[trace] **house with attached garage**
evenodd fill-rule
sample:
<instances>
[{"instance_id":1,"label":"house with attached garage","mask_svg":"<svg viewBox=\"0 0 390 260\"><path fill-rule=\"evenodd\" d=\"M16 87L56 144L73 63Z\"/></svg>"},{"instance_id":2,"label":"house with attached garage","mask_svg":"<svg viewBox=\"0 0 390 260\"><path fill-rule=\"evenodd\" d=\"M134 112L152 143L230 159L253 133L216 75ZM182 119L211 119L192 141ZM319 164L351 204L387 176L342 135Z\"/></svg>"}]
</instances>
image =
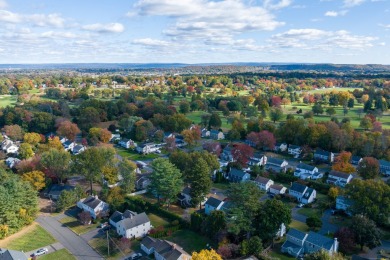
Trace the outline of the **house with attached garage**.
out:
<instances>
[{"instance_id":1,"label":"house with attached garage","mask_svg":"<svg viewBox=\"0 0 390 260\"><path fill-rule=\"evenodd\" d=\"M330 184L342 187L344 187L353 179L353 175L351 174L332 170L329 174L328 176L327 183Z\"/></svg>"},{"instance_id":2,"label":"house with attached garage","mask_svg":"<svg viewBox=\"0 0 390 260\"><path fill-rule=\"evenodd\" d=\"M217 210L221 210L222 207L224 203L225 202L213 197L209 197L206 202L205 205L205 213L206 215L210 215L212 211Z\"/></svg>"},{"instance_id":3,"label":"house with attached garage","mask_svg":"<svg viewBox=\"0 0 390 260\"><path fill-rule=\"evenodd\" d=\"M302 151L302 148L299 146L293 145L289 145L288 148L288 154L289 154L295 157L296 158L297 158L301 155Z\"/></svg>"},{"instance_id":4,"label":"house with attached garage","mask_svg":"<svg viewBox=\"0 0 390 260\"><path fill-rule=\"evenodd\" d=\"M254 156L250 158L248 164L252 166L256 165L258 166L262 166L266 164L267 162L267 158L264 154L260 153L257 153L253 155Z\"/></svg>"},{"instance_id":5,"label":"house with attached garage","mask_svg":"<svg viewBox=\"0 0 390 260\"><path fill-rule=\"evenodd\" d=\"M66 141L62 144L66 152L67 151L72 151L72 150L76 144L74 141L68 140Z\"/></svg>"},{"instance_id":6,"label":"house with attached garage","mask_svg":"<svg viewBox=\"0 0 390 260\"><path fill-rule=\"evenodd\" d=\"M276 143L273 150L275 151L273 152L283 152L287 151L288 147L286 143Z\"/></svg>"},{"instance_id":7,"label":"house with attached garage","mask_svg":"<svg viewBox=\"0 0 390 260\"><path fill-rule=\"evenodd\" d=\"M95 219L98 215L103 217L108 215L109 209L109 205L105 202L99 199L97 195L93 196L90 196L81 200L77 202L77 207L81 209L90 213L91 217Z\"/></svg>"},{"instance_id":8,"label":"house with attached garage","mask_svg":"<svg viewBox=\"0 0 390 260\"><path fill-rule=\"evenodd\" d=\"M191 256L179 246L169 241L165 240L158 239L147 236L141 242L141 248L148 256L154 253L154 259L159 260L190 260Z\"/></svg>"},{"instance_id":9,"label":"house with attached garage","mask_svg":"<svg viewBox=\"0 0 390 260\"><path fill-rule=\"evenodd\" d=\"M233 167L227 175L228 180L231 182L233 182L237 183L244 182L250 180L250 174L247 173L241 170L234 168Z\"/></svg>"},{"instance_id":10,"label":"house with attached garage","mask_svg":"<svg viewBox=\"0 0 390 260\"><path fill-rule=\"evenodd\" d=\"M361 162L363 158L359 156L351 156L350 164L351 163L353 165L358 166L360 162Z\"/></svg>"},{"instance_id":11,"label":"house with attached garage","mask_svg":"<svg viewBox=\"0 0 390 260\"><path fill-rule=\"evenodd\" d=\"M52 200L58 200L60 196L63 191L71 191L75 189L75 186L67 185L62 185L54 184L52 185L44 191L44 196L51 199Z\"/></svg>"},{"instance_id":12,"label":"house with attached garage","mask_svg":"<svg viewBox=\"0 0 390 260\"><path fill-rule=\"evenodd\" d=\"M286 160L272 157L268 157L267 163L265 166L266 170L270 170L275 172L278 173L282 172L286 172L288 164L288 163Z\"/></svg>"},{"instance_id":13,"label":"house with attached garage","mask_svg":"<svg viewBox=\"0 0 390 260\"><path fill-rule=\"evenodd\" d=\"M152 227L149 219L145 212L139 214L135 212L129 211L131 210L127 210L123 213L117 211L109 218L109 222L116 230L118 234L124 237L129 238L138 238L146 236Z\"/></svg>"},{"instance_id":14,"label":"house with attached garage","mask_svg":"<svg viewBox=\"0 0 390 260\"><path fill-rule=\"evenodd\" d=\"M133 140L129 139L121 139L118 144L122 147L126 149L128 149L133 146L137 146L135 142Z\"/></svg>"},{"instance_id":15,"label":"house with attached garage","mask_svg":"<svg viewBox=\"0 0 390 260\"><path fill-rule=\"evenodd\" d=\"M385 160L379 160L379 164L380 170L381 173L387 176L390 176L390 162Z\"/></svg>"},{"instance_id":16,"label":"house with attached garage","mask_svg":"<svg viewBox=\"0 0 390 260\"><path fill-rule=\"evenodd\" d=\"M27 260L32 258L28 258L24 252L20 251L13 250L2 248L0 248L0 259L3 260Z\"/></svg>"},{"instance_id":17,"label":"house with attached garage","mask_svg":"<svg viewBox=\"0 0 390 260\"><path fill-rule=\"evenodd\" d=\"M299 177L299 178L304 180L307 179L318 179L323 177L323 174L319 173L317 167L313 166L303 163L299 163L296 168L294 174L294 176Z\"/></svg>"},{"instance_id":18,"label":"house with attached garage","mask_svg":"<svg viewBox=\"0 0 390 260\"><path fill-rule=\"evenodd\" d=\"M314 153L314 160L318 162L331 163L333 163L334 159L334 154L331 152L326 151L321 149L316 149Z\"/></svg>"},{"instance_id":19,"label":"house with attached garage","mask_svg":"<svg viewBox=\"0 0 390 260\"><path fill-rule=\"evenodd\" d=\"M298 257L304 254L308 254L323 250L329 254L329 255L333 255L334 253L338 252L339 243L335 237L335 239L331 239L327 237L317 233L310 231L308 234L295 229L291 228L287 234L287 238L285 242L282 246L281 250L283 253L287 253L295 257Z\"/></svg>"},{"instance_id":20,"label":"house with attached garage","mask_svg":"<svg viewBox=\"0 0 390 260\"><path fill-rule=\"evenodd\" d=\"M8 139L6 139L2 142L2 146L1 147L3 151L7 154L17 154L19 150L19 146L15 144L12 140Z\"/></svg>"},{"instance_id":21,"label":"house with attached garage","mask_svg":"<svg viewBox=\"0 0 390 260\"><path fill-rule=\"evenodd\" d=\"M270 179L259 176L258 175L254 181L253 181L260 189L265 191L268 192L270 188L270 186L274 184L274 181Z\"/></svg>"},{"instance_id":22,"label":"house with attached garage","mask_svg":"<svg viewBox=\"0 0 390 260\"><path fill-rule=\"evenodd\" d=\"M281 194L285 194L287 190L287 188L281 185L278 185L274 184L270 186L269 192L272 194L277 195Z\"/></svg>"},{"instance_id":23,"label":"house with attached garage","mask_svg":"<svg viewBox=\"0 0 390 260\"><path fill-rule=\"evenodd\" d=\"M216 130L211 130L210 133L210 138L216 140L221 140L225 139L224 133L220 131Z\"/></svg>"},{"instance_id":24,"label":"house with attached garage","mask_svg":"<svg viewBox=\"0 0 390 260\"><path fill-rule=\"evenodd\" d=\"M315 190L304 185L296 182L295 181L289 189L289 194L294 197L301 203L305 204L312 203L316 197L316 190Z\"/></svg>"}]
</instances>

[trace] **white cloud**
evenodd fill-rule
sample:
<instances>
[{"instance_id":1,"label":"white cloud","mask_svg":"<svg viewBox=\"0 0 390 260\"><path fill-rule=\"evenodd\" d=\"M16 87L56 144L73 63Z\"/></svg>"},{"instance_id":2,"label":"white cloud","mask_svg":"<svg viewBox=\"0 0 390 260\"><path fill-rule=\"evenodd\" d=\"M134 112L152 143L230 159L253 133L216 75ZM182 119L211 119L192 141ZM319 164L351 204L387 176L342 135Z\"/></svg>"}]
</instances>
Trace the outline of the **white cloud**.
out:
<instances>
[{"instance_id":1,"label":"white cloud","mask_svg":"<svg viewBox=\"0 0 390 260\"><path fill-rule=\"evenodd\" d=\"M272 46L276 46L284 48L293 48L314 49L318 49L329 50L337 48L361 50L372 47L377 38L373 37L365 36L354 35L349 32L344 30L334 31L327 31L316 29L292 29L286 32L274 35L273 35L269 41Z\"/></svg>"},{"instance_id":2,"label":"white cloud","mask_svg":"<svg viewBox=\"0 0 390 260\"><path fill-rule=\"evenodd\" d=\"M124 27L122 24L118 23L114 23L104 24L97 23L95 24L86 25L82 27L84 30L93 31L101 33L119 33L123 32L125 28Z\"/></svg>"},{"instance_id":3,"label":"white cloud","mask_svg":"<svg viewBox=\"0 0 390 260\"><path fill-rule=\"evenodd\" d=\"M344 0L343 2L345 7L351 7L359 5L366 1L367 0Z\"/></svg>"},{"instance_id":4,"label":"white cloud","mask_svg":"<svg viewBox=\"0 0 390 260\"><path fill-rule=\"evenodd\" d=\"M226 38L231 39L236 35L243 33L252 31L273 30L285 23L276 21L273 15L265 8L258 6L247 5L241 0L223 0L218 2L209 0L182 0L178 1L166 0L139 0L135 5L137 14L143 16L167 16L175 19L175 23L162 32L174 40L206 40L220 38ZM288 1L281 1L276 4L280 6L286 5ZM133 15L134 11L129 14Z\"/></svg>"},{"instance_id":5,"label":"white cloud","mask_svg":"<svg viewBox=\"0 0 390 260\"><path fill-rule=\"evenodd\" d=\"M324 14L325 16L334 17L342 16L346 15L348 11L346 10L342 10L344 11L338 11L340 12L334 11L328 11Z\"/></svg>"},{"instance_id":6,"label":"white cloud","mask_svg":"<svg viewBox=\"0 0 390 260\"><path fill-rule=\"evenodd\" d=\"M148 47L167 47L172 44L171 43L166 41L154 39L148 38L144 38L140 39L136 39L132 41L133 44L140 45Z\"/></svg>"},{"instance_id":7,"label":"white cloud","mask_svg":"<svg viewBox=\"0 0 390 260\"><path fill-rule=\"evenodd\" d=\"M380 24L378 25L387 29L390 29L390 24Z\"/></svg>"},{"instance_id":8,"label":"white cloud","mask_svg":"<svg viewBox=\"0 0 390 260\"><path fill-rule=\"evenodd\" d=\"M6 1L4 0L0 0L0 9L3 9L7 7L8 5Z\"/></svg>"},{"instance_id":9,"label":"white cloud","mask_svg":"<svg viewBox=\"0 0 390 260\"><path fill-rule=\"evenodd\" d=\"M23 17L21 15L8 11L4 10L0 10L0 21L10 23L19 23L23 21Z\"/></svg>"},{"instance_id":10,"label":"white cloud","mask_svg":"<svg viewBox=\"0 0 390 260\"><path fill-rule=\"evenodd\" d=\"M47 14L49 15L41 14L34 14L30 15L20 14L12 12L5 10L0 10L0 22L3 22L17 24L25 22L26 23L31 23L36 26L46 26L59 27L63 27L65 22L65 19L60 16L62 15L56 14Z\"/></svg>"},{"instance_id":11,"label":"white cloud","mask_svg":"<svg viewBox=\"0 0 390 260\"><path fill-rule=\"evenodd\" d=\"M284 8L290 6L292 2L292 0L265 0L264 3L264 7L268 9L275 10Z\"/></svg>"},{"instance_id":12,"label":"white cloud","mask_svg":"<svg viewBox=\"0 0 390 260\"><path fill-rule=\"evenodd\" d=\"M79 37L75 34L70 32L60 32L48 31L43 33L39 35L41 35L41 37L48 38L65 38L72 39L70 38L75 38Z\"/></svg>"}]
</instances>

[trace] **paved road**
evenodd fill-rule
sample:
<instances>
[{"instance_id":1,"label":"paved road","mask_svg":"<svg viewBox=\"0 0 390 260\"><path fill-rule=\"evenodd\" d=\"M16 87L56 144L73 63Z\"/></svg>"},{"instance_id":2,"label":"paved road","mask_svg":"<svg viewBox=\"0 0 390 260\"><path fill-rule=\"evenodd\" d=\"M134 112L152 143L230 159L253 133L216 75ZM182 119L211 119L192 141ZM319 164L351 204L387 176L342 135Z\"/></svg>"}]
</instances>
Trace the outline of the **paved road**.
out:
<instances>
[{"instance_id":1,"label":"paved road","mask_svg":"<svg viewBox=\"0 0 390 260\"><path fill-rule=\"evenodd\" d=\"M66 248L78 259L86 260L90 260L103 259L96 251L95 252L84 239L74 233L55 219L49 216L40 216L36 221Z\"/></svg>"},{"instance_id":2,"label":"paved road","mask_svg":"<svg viewBox=\"0 0 390 260\"><path fill-rule=\"evenodd\" d=\"M359 254L359 255L368 259L379 259L378 252L383 249L389 251L390 251L390 241L388 241L382 240L382 245L373 249L369 250L367 253L363 254Z\"/></svg>"},{"instance_id":3,"label":"paved road","mask_svg":"<svg viewBox=\"0 0 390 260\"><path fill-rule=\"evenodd\" d=\"M41 248L46 248L48 249L48 253L46 254L49 254L61 249L65 248L64 247L61 243L57 242L55 243L54 243L50 245L42 247ZM41 249L39 248L36 249L25 253L27 257L29 257L39 249Z\"/></svg>"},{"instance_id":4,"label":"paved road","mask_svg":"<svg viewBox=\"0 0 390 260\"><path fill-rule=\"evenodd\" d=\"M298 213L298 210L301 209L296 207L292 209L292 219L298 221L305 223L306 223L306 221L307 217L304 215Z\"/></svg>"},{"instance_id":5,"label":"paved road","mask_svg":"<svg viewBox=\"0 0 390 260\"><path fill-rule=\"evenodd\" d=\"M322 222L322 227L320 231L319 232L320 234L324 234L325 235L329 233L335 233L339 228L340 227L334 224L330 223L330 219L332 216L331 209L327 209L323 214L321 218Z\"/></svg>"}]
</instances>

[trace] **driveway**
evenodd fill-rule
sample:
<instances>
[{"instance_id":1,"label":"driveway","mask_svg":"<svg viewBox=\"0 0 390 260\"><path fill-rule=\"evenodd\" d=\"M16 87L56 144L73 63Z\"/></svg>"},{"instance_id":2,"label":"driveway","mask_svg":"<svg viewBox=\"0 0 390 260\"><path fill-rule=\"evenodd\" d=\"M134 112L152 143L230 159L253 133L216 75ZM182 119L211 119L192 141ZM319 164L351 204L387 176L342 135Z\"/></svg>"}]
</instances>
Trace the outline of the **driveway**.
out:
<instances>
[{"instance_id":1,"label":"driveway","mask_svg":"<svg viewBox=\"0 0 390 260\"><path fill-rule=\"evenodd\" d=\"M41 248L46 248L48 249L48 253L46 254L49 254L61 249L65 248L64 247L61 243L57 242L55 243L54 243L50 245L42 247ZM28 252L25 252L26 256L29 257L39 249L41 249L39 248L36 249Z\"/></svg>"},{"instance_id":2,"label":"driveway","mask_svg":"<svg viewBox=\"0 0 390 260\"><path fill-rule=\"evenodd\" d=\"M71 230L64 226L54 218L50 216L41 216L37 218L37 222L57 240L74 255L77 259L88 260L104 259L82 238L71 231Z\"/></svg>"},{"instance_id":3,"label":"driveway","mask_svg":"<svg viewBox=\"0 0 390 260\"><path fill-rule=\"evenodd\" d=\"M298 221L305 223L306 223L307 216L306 218L306 216L299 213L298 214L298 210L301 208L294 207L292 210L292 219Z\"/></svg>"},{"instance_id":4,"label":"driveway","mask_svg":"<svg viewBox=\"0 0 390 260\"><path fill-rule=\"evenodd\" d=\"M321 218L322 222L322 227L319 233L325 235L331 233L335 233L339 228L337 225L330 223L330 219L332 216L331 209L327 209L323 214Z\"/></svg>"}]
</instances>

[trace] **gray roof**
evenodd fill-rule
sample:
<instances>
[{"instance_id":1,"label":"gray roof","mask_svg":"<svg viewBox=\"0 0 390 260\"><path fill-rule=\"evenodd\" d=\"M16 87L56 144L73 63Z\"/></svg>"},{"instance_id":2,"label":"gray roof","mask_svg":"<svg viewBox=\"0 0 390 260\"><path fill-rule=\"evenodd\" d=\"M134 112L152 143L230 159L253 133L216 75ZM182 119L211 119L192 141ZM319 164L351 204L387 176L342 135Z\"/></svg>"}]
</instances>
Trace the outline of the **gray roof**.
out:
<instances>
[{"instance_id":1,"label":"gray roof","mask_svg":"<svg viewBox=\"0 0 390 260\"><path fill-rule=\"evenodd\" d=\"M90 196L86 198L83 202L83 204L87 205L88 206L93 209L95 209L102 201L99 199L94 197L94 196Z\"/></svg>"},{"instance_id":2,"label":"gray roof","mask_svg":"<svg viewBox=\"0 0 390 260\"><path fill-rule=\"evenodd\" d=\"M145 212L133 216L132 218L126 218L121 221L126 230L133 228L146 223L150 222L149 218L148 217Z\"/></svg>"},{"instance_id":3,"label":"gray roof","mask_svg":"<svg viewBox=\"0 0 390 260\"><path fill-rule=\"evenodd\" d=\"M112 216L108 219L115 223L120 222L118 221L122 220L122 218L123 214L121 212L117 211L116 211L111 215Z\"/></svg>"},{"instance_id":4,"label":"gray roof","mask_svg":"<svg viewBox=\"0 0 390 260\"><path fill-rule=\"evenodd\" d=\"M351 174L346 173L337 171L333 171L333 169L329 174L329 176L335 176L339 178L348 179Z\"/></svg>"},{"instance_id":5,"label":"gray roof","mask_svg":"<svg viewBox=\"0 0 390 260\"><path fill-rule=\"evenodd\" d=\"M290 190L295 191L301 193L302 193L306 190L307 186L301 184L296 182L294 182L290 188Z\"/></svg>"},{"instance_id":6,"label":"gray roof","mask_svg":"<svg viewBox=\"0 0 390 260\"><path fill-rule=\"evenodd\" d=\"M74 186L66 185L59 185L55 184L50 187L50 191L47 192L48 195L54 196L58 196L65 190L69 191L75 189L75 187Z\"/></svg>"},{"instance_id":7,"label":"gray roof","mask_svg":"<svg viewBox=\"0 0 390 260\"><path fill-rule=\"evenodd\" d=\"M280 166L285 160L277 158L272 157L268 157L267 162L267 164L270 164Z\"/></svg>"},{"instance_id":8,"label":"gray roof","mask_svg":"<svg viewBox=\"0 0 390 260\"><path fill-rule=\"evenodd\" d=\"M149 236L146 236L146 237L142 239L141 244L143 244L146 248L150 249L155 244L157 240Z\"/></svg>"},{"instance_id":9,"label":"gray roof","mask_svg":"<svg viewBox=\"0 0 390 260\"><path fill-rule=\"evenodd\" d=\"M287 240L286 240L284 244L281 246L286 249L289 248L292 250L295 255L299 255L300 251L303 249L302 247L291 242Z\"/></svg>"},{"instance_id":10,"label":"gray roof","mask_svg":"<svg viewBox=\"0 0 390 260\"><path fill-rule=\"evenodd\" d=\"M311 195L315 190L311 188L308 188L305 194L304 195L305 198L309 198Z\"/></svg>"},{"instance_id":11,"label":"gray roof","mask_svg":"<svg viewBox=\"0 0 390 260\"><path fill-rule=\"evenodd\" d=\"M216 208L222 203L224 202L218 199L213 197L209 197L205 204L206 205L210 205L212 207Z\"/></svg>"},{"instance_id":12,"label":"gray roof","mask_svg":"<svg viewBox=\"0 0 390 260\"><path fill-rule=\"evenodd\" d=\"M313 166L303 163L299 163L296 168L304 169L307 170L312 171L317 167Z\"/></svg>"},{"instance_id":13,"label":"gray roof","mask_svg":"<svg viewBox=\"0 0 390 260\"><path fill-rule=\"evenodd\" d=\"M188 187L185 187L182 191L183 194L190 195L191 189L191 188L187 186Z\"/></svg>"},{"instance_id":14,"label":"gray roof","mask_svg":"<svg viewBox=\"0 0 390 260\"><path fill-rule=\"evenodd\" d=\"M316 154L324 156L330 156L330 152L320 149L316 149L314 154L316 155Z\"/></svg>"},{"instance_id":15,"label":"gray roof","mask_svg":"<svg viewBox=\"0 0 390 260\"><path fill-rule=\"evenodd\" d=\"M0 248L0 260L27 260L28 258L23 252L14 250L4 249Z\"/></svg>"},{"instance_id":16,"label":"gray roof","mask_svg":"<svg viewBox=\"0 0 390 260\"><path fill-rule=\"evenodd\" d=\"M155 239L147 237L143 239L141 243L148 248L154 248L155 252L164 257L164 259L169 260L175 260L179 259L182 254L189 256L190 255L177 245L169 241L165 240Z\"/></svg>"},{"instance_id":17,"label":"gray roof","mask_svg":"<svg viewBox=\"0 0 390 260\"><path fill-rule=\"evenodd\" d=\"M289 232L286 234L292 237L296 238L300 240L304 240L305 236L306 238L306 233L305 233L293 228L290 228Z\"/></svg>"},{"instance_id":18,"label":"gray roof","mask_svg":"<svg viewBox=\"0 0 390 260\"><path fill-rule=\"evenodd\" d=\"M310 231L306 239L306 241L315 245L321 247L325 249L330 250L332 246L334 241L331 239L327 237L314 232Z\"/></svg>"},{"instance_id":19,"label":"gray roof","mask_svg":"<svg viewBox=\"0 0 390 260\"><path fill-rule=\"evenodd\" d=\"M217 134L215 135L219 134L220 131L216 130L212 130L211 129L210 134Z\"/></svg>"},{"instance_id":20,"label":"gray roof","mask_svg":"<svg viewBox=\"0 0 390 260\"><path fill-rule=\"evenodd\" d=\"M291 149L301 149L301 147L296 145L289 145L288 148Z\"/></svg>"},{"instance_id":21,"label":"gray roof","mask_svg":"<svg viewBox=\"0 0 390 260\"><path fill-rule=\"evenodd\" d=\"M352 156L351 159L352 162L359 162L362 158L363 157L357 156Z\"/></svg>"},{"instance_id":22,"label":"gray roof","mask_svg":"<svg viewBox=\"0 0 390 260\"><path fill-rule=\"evenodd\" d=\"M234 168L233 167L229 173L229 175L242 179L247 173L241 170Z\"/></svg>"},{"instance_id":23,"label":"gray roof","mask_svg":"<svg viewBox=\"0 0 390 260\"><path fill-rule=\"evenodd\" d=\"M75 147L74 145L73 152L77 152L81 150L84 146L82 145L76 145Z\"/></svg>"},{"instance_id":24,"label":"gray roof","mask_svg":"<svg viewBox=\"0 0 390 260\"><path fill-rule=\"evenodd\" d=\"M283 189L285 187L281 185L279 185L274 184L269 187L276 190L280 190L279 191Z\"/></svg>"},{"instance_id":25,"label":"gray roof","mask_svg":"<svg viewBox=\"0 0 390 260\"><path fill-rule=\"evenodd\" d=\"M262 184L267 184L270 180L270 179L259 176L258 175L254 181Z\"/></svg>"},{"instance_id":26,"label":"gray roof","mask_svg":"<svg viewBox=\"0 0 390 260\"><path fill-rule=\"evenodd\" d=\"M386 167L390 167L390 162L385 160L379 160L379 164L381 167L386 166Z\"/></svg>"}]
</instances>

